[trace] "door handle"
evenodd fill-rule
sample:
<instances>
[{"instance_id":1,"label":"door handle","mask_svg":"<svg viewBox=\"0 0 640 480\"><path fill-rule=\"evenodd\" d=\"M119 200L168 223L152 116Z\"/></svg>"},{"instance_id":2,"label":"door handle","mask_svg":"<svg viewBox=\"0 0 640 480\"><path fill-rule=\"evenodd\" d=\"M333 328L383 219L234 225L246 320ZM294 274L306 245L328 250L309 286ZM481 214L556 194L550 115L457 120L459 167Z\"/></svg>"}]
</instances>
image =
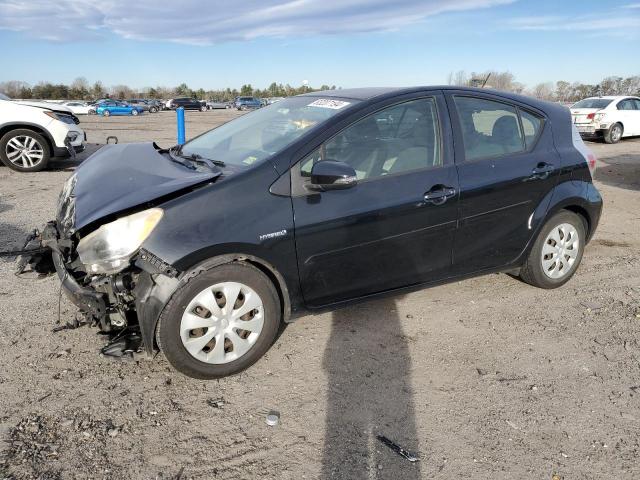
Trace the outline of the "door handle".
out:
<instances>
[{"instance_id":1,"label":"door handle","mask_svg":"<svg viewBox=\"0 0 640 480\"><path fill-rule=\"evenodd\" d=\"M554 165L544 162L540 162L532 171L532 175L528 178L532 180L539 179L544 179L548 178L549 174L554 171Z\"/></svg>"},{"instance_id":2,"label":"door handle","mask_svg":"<svg viewBox=\"0 0 640 480\"><path fill-rule=\"evenodd\" d=\"M430 203L434 205L441 205L445 203L448 199L456 195L457 192L455 188L447 186L441 185L435 185L428 191L424 195L424 199L425 203Z\"/></svg>"}]
</instances>

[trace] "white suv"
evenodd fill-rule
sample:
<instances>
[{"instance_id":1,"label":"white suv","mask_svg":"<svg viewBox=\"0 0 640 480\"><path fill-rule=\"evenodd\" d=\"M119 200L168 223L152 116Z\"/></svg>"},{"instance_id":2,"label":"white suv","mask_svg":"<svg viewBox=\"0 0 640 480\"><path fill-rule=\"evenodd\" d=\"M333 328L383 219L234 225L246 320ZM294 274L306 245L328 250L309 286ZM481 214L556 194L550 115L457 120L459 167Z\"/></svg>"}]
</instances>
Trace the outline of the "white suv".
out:
<instances>
[{"instance_id":1,"label":"white suv","mask_svg":"<svg viewBox=\"0 0 640 480\"><path fill-rule=\"evenodd\" d=\"M623 137L640 135L640 98L632 96L603 96L583 99L572 106L570 110L575 124L581 136L588 138L592 137L603 138L606 143L616 143Z\"/></svg>"},{"instance_id":2,"label":"white suv","mask_svg":"<svg viewBox=\"0 0 640 480\"><path fill-rule=\"evenodd\" d=\"M86 138L84 131L76 124L72 115L67 112L57 110L56 105L38 106L30 106L11 101L7 96L0 94L0 161L10 168L18 171L29 172L43 170L51 158L73 156L77 153L84 150Z\"/></svg>"}]
</instances>

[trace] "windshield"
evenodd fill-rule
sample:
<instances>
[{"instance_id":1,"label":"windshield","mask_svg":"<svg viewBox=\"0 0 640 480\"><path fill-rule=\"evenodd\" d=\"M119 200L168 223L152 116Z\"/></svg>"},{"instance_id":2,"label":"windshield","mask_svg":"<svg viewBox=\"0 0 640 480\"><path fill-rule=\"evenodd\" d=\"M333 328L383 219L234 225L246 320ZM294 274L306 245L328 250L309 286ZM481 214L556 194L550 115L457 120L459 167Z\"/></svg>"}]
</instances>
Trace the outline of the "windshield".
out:
<instances>
[{"instance_id":1,"label":"windshield","mask_svg":"<svg viewBox=\"0 0 640 480\"><path fill-rule=\"evenodd\" d=\"M204 134L185 144L181 151L183 155L198 155L211 160L219 160L231 165L248 166L256 164L285 148L306 133L346 108L356 103L355 100L344 101L335 99L326 99L310 97L292 97L238 118Z\"/></svg>"},{"instance_id":2,"label":"windshield","mask_svg":"<svg viewBox=\"0 0 640 480\"><path fill-rule=\"evenodd\" d=\"M588 98L575 103L571 108L590 108L601 109L607 107L612 101L611 99L593 98Z\"/></svg>"}]
</instances>

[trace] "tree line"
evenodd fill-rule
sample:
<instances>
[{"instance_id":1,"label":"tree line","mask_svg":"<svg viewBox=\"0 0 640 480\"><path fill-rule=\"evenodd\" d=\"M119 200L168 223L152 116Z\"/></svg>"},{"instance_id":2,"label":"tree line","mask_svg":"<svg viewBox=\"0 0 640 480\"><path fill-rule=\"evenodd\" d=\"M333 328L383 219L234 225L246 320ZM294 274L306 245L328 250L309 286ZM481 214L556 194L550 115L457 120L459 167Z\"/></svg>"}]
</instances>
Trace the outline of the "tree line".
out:
<instances>
[{"instance_id":1,"label":"tree line","mask_svg":"<svg viewBox=\"0 0 640 480\"><path fill-rule=\"evenodd\" d=\"M506 72L487 71L482 73L474 72L468 73L463 71L449 73L448 80L449 85L488 87L500 90L528 95L545 100L567 103L572 103L584 98L592 96L619 95L631 95L640 96L640 74L628 77L610 76L605 78L597 84L587 84L580 82L570 82L561 80L555 82L542 82L528 89L524 84L517 81L512 73Z\"/></svg>"},{"instance_id":2,"label":"tree line","mask_svg":"<svg viewBox=\"0 0 640 480\"><path fill-rule=\"evenodd\" d=\"M155 87L149 87L137 90L123 84L106 87L99 81L91 84L83 77L78 77L69 85L59 83L41 82L32 86L25 82L15 80L0 82L0 91L10 97L18 99L91 100L108 97L121 100L135 98L166 99L180 97L192 97L202 100L214 99L221 101L230 101L239 96L254 96L262 98L275 97L286 97L314 91L336 89L335 85L323 85L318 88L314 88L307 85L296 87L286 84L273 82L265 89L254 88L251 84L242 85L240 89L232 88L217 90L191 89L185 82L173 88L159 86Z\"/></svg>"},{"instance_id":3,"label":"tree line","mask_svg":"<svg viewBox=\"0 0 640 480\"><path fill-rule=\"evenodd\" d=\"M230 101L239 96L254 96L262 98L275 97L286 97L313 91L336 89L335 85L322 85L318 88L303 85L299 87L273 82L265 89L254 88L250 83L237 88L229 88L217 90L191 89L185 82L173 88L158 86L137 90L123 84L106 87L99 80L91 84L83 77L78 77L70 85L41 82L32 86L25 82L17 81L0 82L0 91L12 98L25 99L54 99L93 100L107 97L117 99L141 98L164 99L179 97L192 97L202 100ZM640 75L627 77L609 76L596 84L562 81L540 83L529 88L517 80L512 73L492 71L467 73L463 71L449 73L448 84L463 86L483 86L500 90L526 94L541 99L566 103L577 101L585 97L603 95L640 95Z\"/></svg>"}]
</instances>

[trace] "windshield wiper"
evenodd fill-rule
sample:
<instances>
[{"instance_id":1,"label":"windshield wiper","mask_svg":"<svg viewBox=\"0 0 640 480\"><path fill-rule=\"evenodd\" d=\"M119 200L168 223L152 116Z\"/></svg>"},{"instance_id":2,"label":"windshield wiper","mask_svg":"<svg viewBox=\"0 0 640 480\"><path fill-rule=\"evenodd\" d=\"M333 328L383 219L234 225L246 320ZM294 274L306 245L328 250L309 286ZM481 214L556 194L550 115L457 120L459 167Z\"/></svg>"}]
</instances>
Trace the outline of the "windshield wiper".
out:
<instances>
[{"instance_id":1,"label":"windshield wiper","mask_svg":"<svg viewBox=\"0 0 640 480\"><path fill-rule=\"evenodd\" d=\"M174 155L195 162L203 163L210 168L219 167L224 167L227 165L224 161L206 158L199 154L195 153L187 154L183 154L182 151L183 145L175 145L169 149L169 152Z\"/></svg>"},{"instance_id":2,"label":"windshield wiper","mask_svg":"<svg viewBox=\"0 0 640 480\"><path fill-rule=\"evenodd\" d=\"M195 161L204 163L210 166L214 166L225 167L226 165L224 161L213 159L209 159L195 153L190 154L186 155L181 154L180 157L188 159Z\"/></svg>"}]
</instances>

